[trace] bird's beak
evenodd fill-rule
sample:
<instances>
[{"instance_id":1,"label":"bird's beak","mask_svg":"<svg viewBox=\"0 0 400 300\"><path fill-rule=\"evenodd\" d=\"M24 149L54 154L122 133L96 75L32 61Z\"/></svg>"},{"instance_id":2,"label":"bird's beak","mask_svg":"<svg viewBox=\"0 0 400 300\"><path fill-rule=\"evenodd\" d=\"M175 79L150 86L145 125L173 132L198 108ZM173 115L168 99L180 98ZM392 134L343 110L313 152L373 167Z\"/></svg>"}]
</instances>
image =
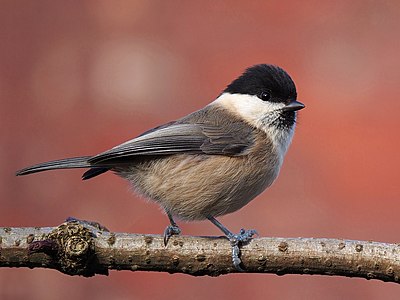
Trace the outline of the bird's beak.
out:
<instances>
[{"instance_id":1,"label":"bird's beak","mask_svg":"<svg viewBox=\"0 0 400 300\"><path fill-rule=\"evenodd\" d=\"M304 104L295 100L292 100L291 102L281 109L284 111L296 111L304 108L305 106Z\"/></svg>"}]
</instances>

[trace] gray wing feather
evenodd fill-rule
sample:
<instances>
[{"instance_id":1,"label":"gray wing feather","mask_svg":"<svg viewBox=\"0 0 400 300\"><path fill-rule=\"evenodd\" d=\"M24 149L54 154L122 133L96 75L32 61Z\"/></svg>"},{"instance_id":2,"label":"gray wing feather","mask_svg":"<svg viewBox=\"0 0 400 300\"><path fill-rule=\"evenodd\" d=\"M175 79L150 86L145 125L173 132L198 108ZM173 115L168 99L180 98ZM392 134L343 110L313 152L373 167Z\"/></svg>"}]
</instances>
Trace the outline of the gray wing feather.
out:
<instances>
[{"instance_id":1,"label":"gray wing feather","mask_svg":"<svg viewBox=\"0 0 400 300\"><path fill-rule=\"evenodd\" d=\"M239 155L249 146L253 143L253 136L251 130L243 133L243 126L231 126L224 128L220 126L207 124L183 124L175 123L165 127L161 127L155 130L150 131L136 138L126 142L89 159L88 162L94 165L115 160L121 163L135 157L145 155L166 155L182 153L193 153L191 154L201 153L221 155Z\"/></svg>"},{"instance_id":2,"label":"gray wing feather","mask_svg":"<svg viewBox=\"0 0 400 300\"><path fill-rule=\"evenodd\" d=\"M211 154L232 155L238 155L243 154L248 147L254 143L253 129L248 126L244 126L240 123L231 123L229 127L224 129L219 126L215 126L205 125L202 126L203 132L209 139L206 139L200 149L205 153Z\"/></svg>"}]
</instances>

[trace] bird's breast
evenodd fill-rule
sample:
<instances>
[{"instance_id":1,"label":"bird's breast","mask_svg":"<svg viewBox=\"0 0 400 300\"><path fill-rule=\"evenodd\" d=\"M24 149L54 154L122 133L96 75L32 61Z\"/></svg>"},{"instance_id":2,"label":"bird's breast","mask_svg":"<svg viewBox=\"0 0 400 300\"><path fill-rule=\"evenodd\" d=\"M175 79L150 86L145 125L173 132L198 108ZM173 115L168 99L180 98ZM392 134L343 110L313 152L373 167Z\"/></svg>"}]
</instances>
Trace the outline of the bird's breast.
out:
<instances>
[{"instance_id":1,"label":"bird's breast","mask_svg":"<svg viewBox=\"0 0 400 300\"><path fill-rule=\"evenodd\" d=\"M128 168L117 172L123 177L128 179L140 194L159 203L165 210L182 219L191 220L201 220L211 216L218 216L233 212L244 206L271 184L278 175L281 163L280 158L275 152L270 142L256 142L253 147L243 156L232 156L197 154L180 154L143 160Z\"/></svg>"}]
</instances>

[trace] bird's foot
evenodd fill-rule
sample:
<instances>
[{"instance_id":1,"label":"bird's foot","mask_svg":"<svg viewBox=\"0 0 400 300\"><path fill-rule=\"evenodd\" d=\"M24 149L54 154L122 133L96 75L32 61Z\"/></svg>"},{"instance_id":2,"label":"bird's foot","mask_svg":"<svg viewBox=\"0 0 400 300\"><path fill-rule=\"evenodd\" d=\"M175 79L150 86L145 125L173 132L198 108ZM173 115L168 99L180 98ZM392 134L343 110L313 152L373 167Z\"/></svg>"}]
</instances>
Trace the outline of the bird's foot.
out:
<instances>
[{"instance_id":1,"label":"bird's foot","mask_svg":"<svg viewBox=\"0 0 400 300\"><path fill-rule=\"evenodd\" d=\"M251 240L253 236L258 234L256 230L252 229L249 230L241 229L239 234L230 234L226 237L229 239L232 249L232 262L234 266L238 271L242 272L244 271L242 267L240 266L241 262L240 255L240 250L239 246L247 243Z\"/></svg>"},{"instance_id":2,"label":"bird's foot","mask_svg":"<svg viewBox=\"0 0 400 300\"><path fill-rule=\"evenodd\" d=\"M164 231L164 246L167 246L167 244L171 236L175 235L179 235L181 233L181 229L176 225L168 225Z\"/></svg>"}]
</instances>

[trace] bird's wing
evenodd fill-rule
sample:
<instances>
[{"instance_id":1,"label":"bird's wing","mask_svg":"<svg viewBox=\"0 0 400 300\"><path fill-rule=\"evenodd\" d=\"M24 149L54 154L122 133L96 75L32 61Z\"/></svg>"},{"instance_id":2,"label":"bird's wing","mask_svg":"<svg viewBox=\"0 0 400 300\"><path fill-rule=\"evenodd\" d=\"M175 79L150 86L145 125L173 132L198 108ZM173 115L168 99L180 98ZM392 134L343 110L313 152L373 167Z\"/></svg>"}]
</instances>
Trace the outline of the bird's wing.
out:
<instances>
[{"instance_id":1,"label":"bird's wing","mask_svg":"<svg viewBox=\"0 0 400 300\"><path fill-rule=\"evenodd\" d=\"M232 123L229 125L170 123L165 126L158 127L145 133L140 136L119 145L105 152L99 154L87 160L93 167L97 164L101 164L114 162L119 163L129 162L134 157L149 155L167 155L183 153L196 154L201 153L219 155L237 156L243 154L248 147L254 142L253 132L251 128L245 127L239 123Z\"/></svg>"}]
</instances>

